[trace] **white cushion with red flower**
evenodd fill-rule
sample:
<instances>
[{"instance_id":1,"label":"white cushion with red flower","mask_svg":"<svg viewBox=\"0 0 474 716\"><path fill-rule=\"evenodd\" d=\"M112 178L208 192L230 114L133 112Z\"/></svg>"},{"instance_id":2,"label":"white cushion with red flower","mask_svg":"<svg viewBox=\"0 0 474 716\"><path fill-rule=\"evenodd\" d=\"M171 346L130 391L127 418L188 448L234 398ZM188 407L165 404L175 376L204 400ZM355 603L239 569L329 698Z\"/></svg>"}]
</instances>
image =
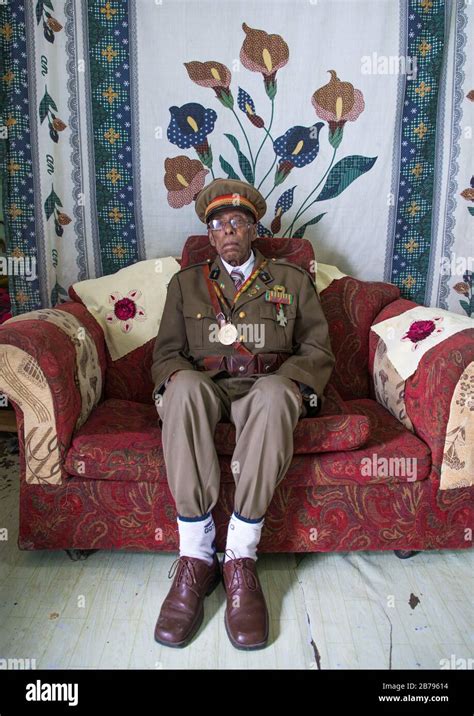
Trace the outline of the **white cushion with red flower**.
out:
<instances>
[{"instance_id":1,"label":"white cushion with red flower","mask_svg":"<svg viewBox=\"0 0 474 716\"><path fill-rule=\"evenodd\" d=\"M376 324L371 329L383 340L387 347L387 356L403 380L405 380L415 372L421 359L426 352L439 343L460 331L474 327L474 320L466 316L434 307L417 306L399 315Z\"/></svg>"},{"instance_id":2,"label":"white cushion with red flower","mask_svg":"<svg viewBox=\"0 0 474 716\"><path fill-rule=\"evenodd\" d=\"M143 345L157 335L166 297L167 287L172 277L181 267L174 257L157 258L137 262L110 275L78 282L72 285L72 289L103 329L104 335L112 360L117 360L130 352Z\"/></svg>"}]
</instances>

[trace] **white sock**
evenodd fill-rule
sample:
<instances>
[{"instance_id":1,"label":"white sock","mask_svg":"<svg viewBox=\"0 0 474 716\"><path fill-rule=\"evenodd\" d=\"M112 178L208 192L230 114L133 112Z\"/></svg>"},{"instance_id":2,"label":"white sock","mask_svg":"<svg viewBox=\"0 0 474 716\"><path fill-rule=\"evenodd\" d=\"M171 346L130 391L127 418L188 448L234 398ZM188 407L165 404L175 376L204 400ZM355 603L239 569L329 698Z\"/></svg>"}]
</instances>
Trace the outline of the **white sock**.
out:
<instances>
[{"instance_id":1,"label":"white sock","mask_svg":"<svg viewBox=\"0 0 474 716\"><path fill-rule=\"evenodd\" d=\"M189 556L205 560L211 565L216 551L214 542L216 534L215 524L211 513L196 519L192 518L177 518L179 534L179 538L180 556Z\"/></svg>"},{"instance_id":2,"label":"white sock","mask_svg":"<svg viewBox=\"0 0 474 716\"><path fill-rule=\"evenodd\" d=\"M227 538L224 561L226 562L232 559L247 557L257 560L257 546L260 540L262 527L264 522L264 518L257 522L249 522L236 516L235 512L233 512L228 527Z\"/></svg>"}]
</instances>

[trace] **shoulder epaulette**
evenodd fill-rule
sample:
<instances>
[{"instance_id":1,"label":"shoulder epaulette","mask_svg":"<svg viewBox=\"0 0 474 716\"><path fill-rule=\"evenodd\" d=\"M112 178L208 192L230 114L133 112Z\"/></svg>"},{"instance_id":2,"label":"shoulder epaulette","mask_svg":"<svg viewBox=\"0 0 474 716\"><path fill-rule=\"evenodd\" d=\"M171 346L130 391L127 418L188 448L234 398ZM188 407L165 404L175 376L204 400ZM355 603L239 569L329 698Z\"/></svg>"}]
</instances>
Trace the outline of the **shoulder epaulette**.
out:
<instances>
[{"instance_id":1,"label":"shoulder epaulette","mask_svg":"<svg viewBox=\"0 0 474 716\"><path fill-rule=\"evenodd\" d=\"M180 273L192 268L195 268L203 265L212 263L212 261L205 260L205 261L200 262L192 264L180 269L177 273Z\"/></svg>"},{"instance_id":2,"label":"shoulder epaulette","mask_svg":"<svg viewBox=\"0 0 474 716\"><path fill-rule=\"evenodd\" d=\"M268 266L270 270L273 264L278 264L293 268L303 273L309 277L313 283L314 279L308 270L293 263L284 258L278 257L271 257L268 261Z\"/></svg>"}]
</instances>

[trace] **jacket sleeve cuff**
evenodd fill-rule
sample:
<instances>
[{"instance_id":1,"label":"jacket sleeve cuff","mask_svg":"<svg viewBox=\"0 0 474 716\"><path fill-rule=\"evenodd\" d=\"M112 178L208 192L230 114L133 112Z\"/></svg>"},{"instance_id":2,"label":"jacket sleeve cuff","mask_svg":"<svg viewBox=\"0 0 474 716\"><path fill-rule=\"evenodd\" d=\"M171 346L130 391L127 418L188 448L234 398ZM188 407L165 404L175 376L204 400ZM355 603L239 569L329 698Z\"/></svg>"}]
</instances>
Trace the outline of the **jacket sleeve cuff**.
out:
<instances>
[{"instance_id":1,"label":"jacket sleeve cuff","mask_svg":"<svg viewBox=\"0 0 474 716\"><path fill-rule=\"evenodd\" d=\"M168 377L165 381L158 386L156 386L153 392L152 397L155 402L159 395L162 395L169 381Z\"/></svg>"}]
</instances>

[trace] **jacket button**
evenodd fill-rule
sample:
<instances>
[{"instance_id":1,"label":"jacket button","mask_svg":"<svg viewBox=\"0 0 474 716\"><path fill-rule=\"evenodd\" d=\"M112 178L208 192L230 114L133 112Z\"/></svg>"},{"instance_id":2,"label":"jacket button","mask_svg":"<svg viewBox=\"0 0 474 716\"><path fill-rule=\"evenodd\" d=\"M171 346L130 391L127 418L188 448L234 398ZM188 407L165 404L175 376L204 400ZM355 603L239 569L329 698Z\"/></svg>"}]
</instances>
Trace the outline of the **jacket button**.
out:
<instances>
[{"instance_id":1,"label":"jacket button","mask_svg":"<svg viewBox=\"0 0 474 716\"><path fill-rule=\"evenodd\" d=\"M244 318L246 315L247 314L243 311L242 311L240 312L239 313L239 318Z\"/></svg>"},{"instance_id":2,"label":"jacket button","mask_svg":"<svg viewBox=\"0 0 474 716\"><path fill-rule=\"evenodd\" d=\"M202 316L202 314L201 313L197 313L196 316L196 318L200 319Z\"/></svg>"},{"instance_id":3,"label":"jacket button","mask_svg":"<svg viewBox=\"0 0 474 716\"><path fill-rule=\"evenodd\" d=\"M244 371L245 369L246 368L242 365L240 366L239 367L239 371Z\"/></svg>"},{"instance_id":4,"label":"jacket button","mask_svg":"<svg viewBox=\"0 0 474 716\"><path fill-rule=\"evenodd\" d=\"M270 364L265 364L264 368L267 372L268 371L270 366L268 365Z\"/></svg>"}]
</instances>

